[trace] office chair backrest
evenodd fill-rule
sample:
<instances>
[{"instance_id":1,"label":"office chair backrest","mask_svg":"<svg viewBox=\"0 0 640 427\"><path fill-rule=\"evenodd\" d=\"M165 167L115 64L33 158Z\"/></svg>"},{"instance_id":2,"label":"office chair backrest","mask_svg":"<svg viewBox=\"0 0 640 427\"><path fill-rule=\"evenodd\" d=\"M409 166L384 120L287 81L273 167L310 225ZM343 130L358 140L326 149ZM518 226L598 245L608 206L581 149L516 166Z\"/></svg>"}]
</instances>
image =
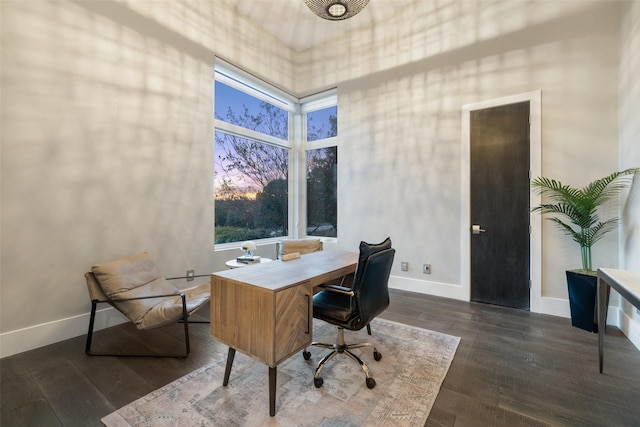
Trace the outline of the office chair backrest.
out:
<instances>
[{"instance_id":1,"label":"office chair backrest","mask_svg":"<svg viewBox=\"0 0 640 427\"><path fill-rule=\"evenodd\" d=\"M364 268L365 262L369 256L376 253L386 249L390 249L392 245L391 239L388 236L385 240L379 243L375 243L373 244L361 241L359 248L359 257L354 279L354 283L358 280L358 276L361 275Z\"/></svg>"},{"instance_id":2,"label":"office chair backrest","mask_svg":"<svg viewBox=\"0 0 640 427\"><path fill-rule=\"evenodd\" d=\"M359 261L358 269L352 289L354 292L354 299L357 305L359 317L359 321L363 326L368 324L374 318L385 310L389 304L388 282L396 249L388 248L376 252L372 254L363 262Z\"/></svg>"}]
</instances>

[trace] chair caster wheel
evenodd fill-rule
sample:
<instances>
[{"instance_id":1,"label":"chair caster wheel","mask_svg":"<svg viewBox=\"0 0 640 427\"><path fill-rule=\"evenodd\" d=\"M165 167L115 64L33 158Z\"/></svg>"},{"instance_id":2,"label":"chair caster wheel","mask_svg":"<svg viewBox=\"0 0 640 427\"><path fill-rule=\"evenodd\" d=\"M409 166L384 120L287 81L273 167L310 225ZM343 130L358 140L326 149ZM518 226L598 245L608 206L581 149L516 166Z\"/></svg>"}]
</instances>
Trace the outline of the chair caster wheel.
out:
<instances>
[{"instance_id":1,"label":"chair caster wheel","mask_svg":"<svg viewBox=\"0 0 640 427\"><path fill-rule=\"evenodd\" d=\"M323 379L320 377L316 378L314 378L314 384L316 388L318 388L322 387L323 383Z\"/></svg>"},{"instance_id":2,"label":"chair caster wheel","mask_svg":"<svg viewBox=\"0 0 640 427\"><path fill-rule=\"evenodd\" d=\"M381 360L382 356L382 354L377 351L374 351L373 355L375 360L376 361L377 361Z\"/></svg>"},{"instance_id":3,"label":"chair caster wheel","mask_svg":"<svg viewBox=\"0 0 640 427\"><path fill-rule=\"evenodd\" d=\"M303 353L302 354L305 360L309 360L311 357L311 353L308 351L303 351Z\"/></svg>"},{"instance_id":4,"label":"chair caster wheel","mask_svg":"<svg viewBox=\"0 0 640 427\"><path fill-rule=\"evenodd\" d=\"M376 385L376 383L374 379L372 378L367 378L366 380L366 384L369 389L373 389Z\"/></svg>"}]
</instances>

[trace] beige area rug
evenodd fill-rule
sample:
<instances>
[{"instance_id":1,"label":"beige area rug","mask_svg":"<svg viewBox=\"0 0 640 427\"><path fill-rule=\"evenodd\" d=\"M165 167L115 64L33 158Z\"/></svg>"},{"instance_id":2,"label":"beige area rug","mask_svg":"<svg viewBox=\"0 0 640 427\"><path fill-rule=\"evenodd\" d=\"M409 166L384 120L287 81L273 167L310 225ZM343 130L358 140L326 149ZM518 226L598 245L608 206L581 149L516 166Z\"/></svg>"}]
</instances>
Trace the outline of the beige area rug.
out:
<instances>
[{"instance_id":1,"label":"beige area rug","mask_svg":"<svg viewBox=\"0 0 640 427\"><path fill-rule=\"evenodd\" d=\"M102 422L108 427L173 426L424 426L456 351L460 338L376 318L371 324L373 336L368 336L365 329L357 332L345 331L345 340L349 343L366 341L372 342L383 355L382 360L375 362L370 347L354 350L368 365L372 376L378 385L373 389L367 389L364 375L357 363L343 354L335 356L322 370L324 385L318 389L313 386L313 373L315 365L328 350L311 347L312 359L306 362L301 354L293 356L277 367L277 379L276 416L270 418L268 406L268 368L237 351L228 387L222 387L226 357L189 374L103 418ZM314 341L333 343L337 334L335 327L314 319Z\"/></svg>"}]
</instances>

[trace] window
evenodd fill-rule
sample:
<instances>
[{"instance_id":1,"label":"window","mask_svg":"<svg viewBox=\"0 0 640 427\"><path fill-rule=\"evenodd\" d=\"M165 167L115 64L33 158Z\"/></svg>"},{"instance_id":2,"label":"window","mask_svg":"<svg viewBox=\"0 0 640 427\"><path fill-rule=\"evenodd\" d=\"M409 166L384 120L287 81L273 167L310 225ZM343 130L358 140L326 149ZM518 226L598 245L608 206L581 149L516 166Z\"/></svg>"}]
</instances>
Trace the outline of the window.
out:
<instances>
[{"instance_id":1,"label":"window","mask_svg":"<svg viewBox=\"0 0 640 427\"><path fill-rule=\"evenodd\" d=\"M261 100L242 91L225 84L220 81L215 81L215 113L216 119L234 125L239 126L247 130L255 131L281 139L284 141L288 141L288 126L289 118L286 110L266 101Z\"/></svg>"},{"instance_id":2,"label":"window","mask_svg":"<svg viewBox=\"0 0 640 427\"><path fill-rule=\"evenodd\" d=\"M332 137L337 137L337 106L333 106L316 111L310 112L306 114L307 122L307 141L309 142Z\"/></svg>"},{"instance_id":3,"label":"window","mask_svg":"<svg viewBox=\"0 0 640 427\"><path fill-rule=\"evenodd\" d=\"M214 87L214 164L215 242L216 246L239 241L276 238L290 235L295 238L307 236L337 237L337 96L335 90L312 96L300 101L221 61L216 61Z\"/></svg>"},{"instance_id":4,"label":"window","mask_svg":"<svg viewBox=\"0 0 640 427\"><path fill-rule=\"evenodd\" d=\"M215 76L214 116L215 138L214 154L215 240L216 244L289 235L289 189L290 127L291 117L296 105L294 100L272 88L262 85L240 72L216 63Z\"/></svg>"},{"instance_id":5,"label":"window","mask_svg":"<svg viewBox=\"0 0 640 427\"><path fill-rule=\"evenodd\" d=\"M215 131L215 240L216 244L245 240L284 236L288 234L288 150L238 136Z\"/></svg>"},{"instance_id":6,"label":"window","mask_svg":"<svg viewBox=\"0 0 640 427\"><path fill-rule=\"evenodd\" d=\"M307 168L307 235L316 236L337 237L337 200L336 196L337 182L337 146L307 150L306 162Z\"/></svg>"},{"instance_id":7,"label":"window","mask_svg":"<svg viewBox=\"0 0 640 427\"><path fill-rule=\"evenodd\" d=\"M337 167L338 163L337 142L337 98L334 91L320 95L313 99L302 103L302 109L305 118L306 138L306 207L306 235L311 236L337 237Z\"/></svg>"}]
</instances>

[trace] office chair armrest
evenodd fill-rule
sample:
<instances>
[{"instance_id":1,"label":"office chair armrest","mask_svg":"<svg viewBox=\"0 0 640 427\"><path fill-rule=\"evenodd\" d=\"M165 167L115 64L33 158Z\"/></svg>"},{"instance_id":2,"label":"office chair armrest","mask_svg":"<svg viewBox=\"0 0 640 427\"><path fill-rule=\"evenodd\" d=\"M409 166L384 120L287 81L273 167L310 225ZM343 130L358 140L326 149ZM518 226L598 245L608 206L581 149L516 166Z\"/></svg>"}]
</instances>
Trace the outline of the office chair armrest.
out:
<instances>
[{"instance_id":1,"label":"office chair armrest","mask_svg":"<svg viewBox=\"0 0 640 427\"><path fill-rule=\"evenodd\" d=\"M320 286L323 290L327 290L333 292L339 293L351 296L355 295L351 288L346 287L337 285L328 284L324 284Z\"/></svg>"}]
</instances>

